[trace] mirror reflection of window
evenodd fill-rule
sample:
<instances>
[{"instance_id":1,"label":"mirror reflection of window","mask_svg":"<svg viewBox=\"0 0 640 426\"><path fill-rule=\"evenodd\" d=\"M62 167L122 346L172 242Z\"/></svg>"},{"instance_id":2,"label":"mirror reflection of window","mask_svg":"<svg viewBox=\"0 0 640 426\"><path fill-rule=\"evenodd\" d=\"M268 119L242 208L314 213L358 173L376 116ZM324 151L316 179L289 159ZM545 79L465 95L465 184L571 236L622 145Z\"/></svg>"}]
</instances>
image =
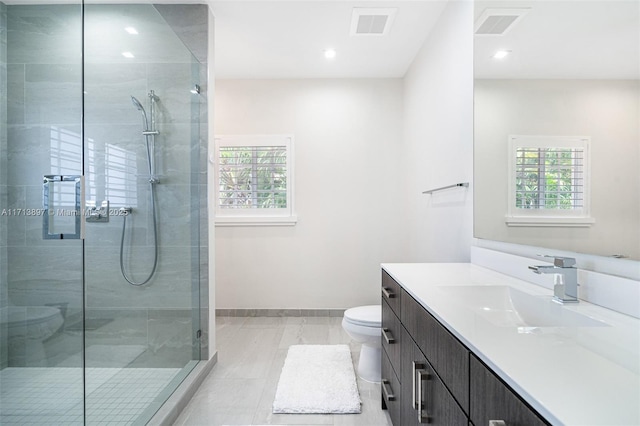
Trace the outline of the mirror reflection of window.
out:
<instances>
[{"instance_id":1,"label":"mirror reflection of window","mask_svg":"<svg viewBox=\"0 0 640 426\"><path fill-rule=\"evenodd\" d=\"M583 169L585 150L581 148L555 147L542 148L538 147L516 147L516 194L516 208L525 209L576 210L584 207L584 182Z\"/></svg>"},{"instance_id":2,"label":"mirror reflection of window","mask_svg":"<svg viewBox=\"0 0 640 426\"><path fill-rule=\"evenodd\" d=\"M509 201L506 221L509 226L570 226L589 226L594 221L589 216L589 149L590 137L520 136L509 135L509 142Z\"/></svg>"}]
</instances>

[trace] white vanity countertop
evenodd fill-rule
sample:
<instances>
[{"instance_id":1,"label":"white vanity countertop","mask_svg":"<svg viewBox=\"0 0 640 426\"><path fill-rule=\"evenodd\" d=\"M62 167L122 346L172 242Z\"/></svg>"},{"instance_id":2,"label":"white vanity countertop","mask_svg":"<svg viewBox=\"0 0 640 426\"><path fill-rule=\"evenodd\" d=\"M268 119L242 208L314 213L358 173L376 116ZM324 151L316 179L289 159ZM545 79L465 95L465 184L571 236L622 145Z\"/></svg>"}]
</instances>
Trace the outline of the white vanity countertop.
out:
<instances>
[{"instance_id":1,"label":"white vanity countertop","mask_svg":"<svg viewBox=\"0 0 640 426\"><path fill-rule=\"evenodd\" d=\"M388 263L381 265L396 281L507 383L525 400L552 424L581 425L640 425L640 320L582 301L578 304L560 305L551 301L553 291L470 263ZM602 321L602 326L570 326L554 327L508 326L498 318L486 316L491 307L481 308L483 302L468 291L470 286L508 286L534 296L536 302L549 304L548 309L572 311L565 315Z\"/></svg>"}]
</instances>

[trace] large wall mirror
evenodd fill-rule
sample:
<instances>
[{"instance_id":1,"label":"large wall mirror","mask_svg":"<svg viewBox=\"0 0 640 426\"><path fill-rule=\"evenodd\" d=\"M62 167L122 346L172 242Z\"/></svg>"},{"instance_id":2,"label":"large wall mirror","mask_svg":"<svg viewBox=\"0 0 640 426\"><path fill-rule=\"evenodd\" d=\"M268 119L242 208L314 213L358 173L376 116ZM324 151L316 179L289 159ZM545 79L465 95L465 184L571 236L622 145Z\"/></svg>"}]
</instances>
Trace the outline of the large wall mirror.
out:
<instances>
[{"instance_id":1,"label":"large wall mirror","mask_svg":"<svg viewBox=\"0 0 640 426\"><path fill-rule=\"evenodd\" d=\"M474 234L476 238L605 256L624 257L640 261L640 2L636 0L540 1L542 0L475 1L474 73Z\"/></svg>"}]
</instances>

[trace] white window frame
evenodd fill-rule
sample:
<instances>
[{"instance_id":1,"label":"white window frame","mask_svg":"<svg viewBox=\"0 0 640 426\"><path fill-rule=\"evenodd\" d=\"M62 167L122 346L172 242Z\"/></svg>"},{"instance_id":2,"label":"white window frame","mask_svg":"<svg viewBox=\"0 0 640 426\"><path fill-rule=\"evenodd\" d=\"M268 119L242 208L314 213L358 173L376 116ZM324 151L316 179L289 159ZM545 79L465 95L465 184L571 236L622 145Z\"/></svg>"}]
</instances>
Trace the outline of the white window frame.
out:
<instances>
[{"instance_id":1,"label":"white window frame","mask_svg":"<svg viewBox=\"0 0 640 426\"><path fill-rule=\"evenodd\" d=\"M508 207L505 219L507 226L522 227L589 227L595 223L595 219L590 216L590 138L585 136L555 136L509 135L509 150L508 203ZM517 149L522 147L537 148L582 148L584 153L583 166L583 207L576 209L522 209L516 207L516 155Z\"/></svg>"},{"instance_id":2,"label":"white window frame","mask_svg":"<svg viewBox=\"0 0 640 426\"><path fill-rule=\"evenodd\" d=\"M211 160L214 166L215 182L214 186L215 226L294 226L297 222L294 206L294 135L220 135L215 137L214 154ZM280 146L286 147L286 186L287 208L242 208L236 209L220 208L220 177L219 170L220 148L228 146L235 146L239 147Z\"/></svg>"}]
</instances>

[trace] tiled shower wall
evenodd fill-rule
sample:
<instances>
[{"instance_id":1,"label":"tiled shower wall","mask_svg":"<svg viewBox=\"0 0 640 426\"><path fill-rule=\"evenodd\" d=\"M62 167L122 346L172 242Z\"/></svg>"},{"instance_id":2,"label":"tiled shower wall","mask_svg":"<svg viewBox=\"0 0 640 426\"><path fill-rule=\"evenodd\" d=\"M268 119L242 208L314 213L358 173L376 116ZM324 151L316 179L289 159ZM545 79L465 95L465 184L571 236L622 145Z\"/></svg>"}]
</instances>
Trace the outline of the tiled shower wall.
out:
<instances>
[{"instance_id":1,"label":"tiled shower wall","mask_svg":"<svg viewBox=\"0 0 640 426\"><path fill-rule=\"evenodd\" d=\"M181 367L188 361L199 357L195 333L199 319L192 308L199 306L201 294L206 292L207 269L206 236L206 124L206 98L189 92L196 82L206 91L206 56L196 61L175 34L188 33L192 51L206 52L207 8L201 5L162 6L166 21L172 22L173 31L151 5L86 5L85 14L84 87L79 86L82 71L77 26L78 6L9 6L9 90L16 101L9 108L9 150L9 204L36 208L41 206L43 173L74 173L63 165L52 164L58 150L80 155L80 90L84 89L85 171L88 201L110 200L112 211L125 206L134 208L134 214L127 218L128 237L125 241L125 266L137 281L143 279L152 267L153 240L147 169L141 115L131 103L131 95L139 99L149 111L147 92L153 89L158 97L157 114L156 160L160 184L156 186L160 250L159 265L154 279L146 286L132 287L121 277L119 261L123 216L111 216L109 223L86 223L84 260L86 291L85 297L86 367L118 366ZM20 217L9 226L10 263L8 295L14 304L28 306L57 303L66 314L63 329L46 347L48 365L65 365L81 348L79 325L82 302L82 257L78 241L42 241L42 218ZM107 22L126 24L127 20L154 34L153 44L135 45L137 58L130 60L121 56L121 50L105 45L100 26ZM28 358L9 359L9 365L27 365ZM112 30L108 33L115 39L122 37Z\"/></svg>"}]
</instances>

